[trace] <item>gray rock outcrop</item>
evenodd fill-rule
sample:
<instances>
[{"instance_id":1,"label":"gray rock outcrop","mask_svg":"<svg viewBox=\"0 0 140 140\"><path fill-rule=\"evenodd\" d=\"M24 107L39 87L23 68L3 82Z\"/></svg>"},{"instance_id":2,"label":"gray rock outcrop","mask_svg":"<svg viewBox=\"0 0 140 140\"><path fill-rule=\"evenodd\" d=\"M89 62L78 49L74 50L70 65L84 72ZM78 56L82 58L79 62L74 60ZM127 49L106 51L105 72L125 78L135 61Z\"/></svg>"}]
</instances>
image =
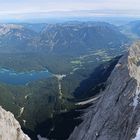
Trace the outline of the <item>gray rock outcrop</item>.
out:
<instances>
[{"instance_id":1,"label":"gray rock outcrop","mask_svg":"<svg viewBox=\"0 0 140 140\"><path fill-rule=\"evenodd\" d=\"M30 140L30 138L26 135L25 135L21 129L20 125L16 119L15 119L13 114L4 110L4 108L3 110L1 106L0 109L0 140Z\"/></svg>"},{"instance_id":2,"label":"gray rock outcrop","mask_svg":"<svg viewBox=\"0 0 140 140\"><path fill-rule=\"evenodd\" d=\"M138 131L140 123L140 103L139 105L140 98L139 100L140 94L140 42L135 42L129 50L120 60L113 71L107 82L107 86L105 90L101 93L102 96L94 108L92 105L87 111L83 118L83 122L77 127L71 135L69 139L70 140L137 140L138 136Z\"/></svg>"}]
</instances>

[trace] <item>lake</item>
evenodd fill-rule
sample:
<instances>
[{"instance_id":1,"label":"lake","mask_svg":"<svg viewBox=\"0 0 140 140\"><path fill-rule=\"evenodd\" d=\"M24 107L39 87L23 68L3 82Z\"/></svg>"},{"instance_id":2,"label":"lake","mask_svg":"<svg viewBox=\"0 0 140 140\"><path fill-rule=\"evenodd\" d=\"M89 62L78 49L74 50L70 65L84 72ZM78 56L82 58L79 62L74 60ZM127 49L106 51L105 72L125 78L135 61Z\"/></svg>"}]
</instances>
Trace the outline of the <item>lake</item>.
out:
<instances>
[{"instance_id":1,"label":"lake","mask_svg":"<svg viewBox=\"0 0 140 140\"><path fill-rule=\"evenodd\" d=\"M30 82L43 79L47 78L52 77L52 74L47 70L41 71L37 71L21 72L17 72L13 70L9 69L0 68L0 82L3 83L15 85L25 85L29 83Z\"/></svg>"}]
</instances>

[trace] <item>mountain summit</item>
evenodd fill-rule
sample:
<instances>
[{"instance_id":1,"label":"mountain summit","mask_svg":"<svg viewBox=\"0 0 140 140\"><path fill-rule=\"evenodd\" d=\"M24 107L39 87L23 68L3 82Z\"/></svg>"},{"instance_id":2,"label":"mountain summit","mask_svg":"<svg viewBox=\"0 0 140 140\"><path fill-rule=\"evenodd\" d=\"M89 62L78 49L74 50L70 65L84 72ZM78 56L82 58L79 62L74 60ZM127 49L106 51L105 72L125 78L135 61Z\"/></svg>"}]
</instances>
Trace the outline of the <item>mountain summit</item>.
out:
<instances>
[{"instance_id":1,"label":"mountain summit","mask_svg":"<svg viewBox=\"0 0 140 140\"><path fill-rule=\"evenodd\" d=\"M101 97L97 104L89 108L83 118L84 120L82 124L76 128L75 129L73 133L70 137L69 140L104 140L137 140L139 138L140 112L139 96L140 92L140 42L135 42L129 50L120 60L113 71L107 82L107 86L105 90L104 91L100 93Z\"/></svg>"}]
</instances>

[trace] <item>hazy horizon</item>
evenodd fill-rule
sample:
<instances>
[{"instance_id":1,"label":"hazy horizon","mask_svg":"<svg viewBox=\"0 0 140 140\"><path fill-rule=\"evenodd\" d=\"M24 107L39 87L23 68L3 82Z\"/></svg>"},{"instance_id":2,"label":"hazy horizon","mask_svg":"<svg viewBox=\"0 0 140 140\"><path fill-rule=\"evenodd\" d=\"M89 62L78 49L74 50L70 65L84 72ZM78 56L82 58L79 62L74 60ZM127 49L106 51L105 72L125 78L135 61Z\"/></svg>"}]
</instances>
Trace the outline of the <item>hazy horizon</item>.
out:
<instances>
[{"instance_id":1,"label":"hazy horizon","mask_svg":"<svg viewBox=\"0 0 140 140\"><path fill-rule=\"evenodd\" d=\"M22 1L12 0L0 0L1 3L0 8L0 20L11 19L17 20L21 20L33 18L50 18L71 17L119 17L134 17L139 18L140 16L140 2L137 0L132 0L134 1L128 0L81 0L73 0L69 1L61 0L26 0Z\"/></svg>"}]
</instances>

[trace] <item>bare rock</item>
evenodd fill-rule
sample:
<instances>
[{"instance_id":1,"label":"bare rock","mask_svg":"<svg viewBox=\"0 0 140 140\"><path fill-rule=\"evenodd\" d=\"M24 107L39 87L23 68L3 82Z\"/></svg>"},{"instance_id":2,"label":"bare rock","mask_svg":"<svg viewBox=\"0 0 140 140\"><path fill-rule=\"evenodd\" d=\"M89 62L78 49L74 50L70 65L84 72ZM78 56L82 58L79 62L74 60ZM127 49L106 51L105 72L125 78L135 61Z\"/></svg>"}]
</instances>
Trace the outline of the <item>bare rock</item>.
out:
<instances>
[{"instance_id":1,"label":"bare rock","mask_svg":"<svg viewBox=\"0 0 140 140\"><path fill-rule=\"evenodd\" d=\"M4 108L3 110L1 106L0 109L0 140L30 140L30 138L26 135L25 135L21 129L21 127L17 120L15 119L13 114L4 110Z\"/></svg>"},{"instance_id":2,"label":"bare rock","mask_svg":"<svg viewBox=\"0 0 140 140\"><path fill-rule=\"evenodd\" d=\"M107 82L108 83L106 88L101 94L102 96L99 101L96 105L96 107L88 109L87 113L85 114L83 123L77 127L71 135L69 139L70 140L135 140L140 123L140 102L139 104L140 98L139 100L140 94L140 42L135 42L129 50L129 52L124 55L116 66L112 73Z\"/></svg>"}]
</instances>

